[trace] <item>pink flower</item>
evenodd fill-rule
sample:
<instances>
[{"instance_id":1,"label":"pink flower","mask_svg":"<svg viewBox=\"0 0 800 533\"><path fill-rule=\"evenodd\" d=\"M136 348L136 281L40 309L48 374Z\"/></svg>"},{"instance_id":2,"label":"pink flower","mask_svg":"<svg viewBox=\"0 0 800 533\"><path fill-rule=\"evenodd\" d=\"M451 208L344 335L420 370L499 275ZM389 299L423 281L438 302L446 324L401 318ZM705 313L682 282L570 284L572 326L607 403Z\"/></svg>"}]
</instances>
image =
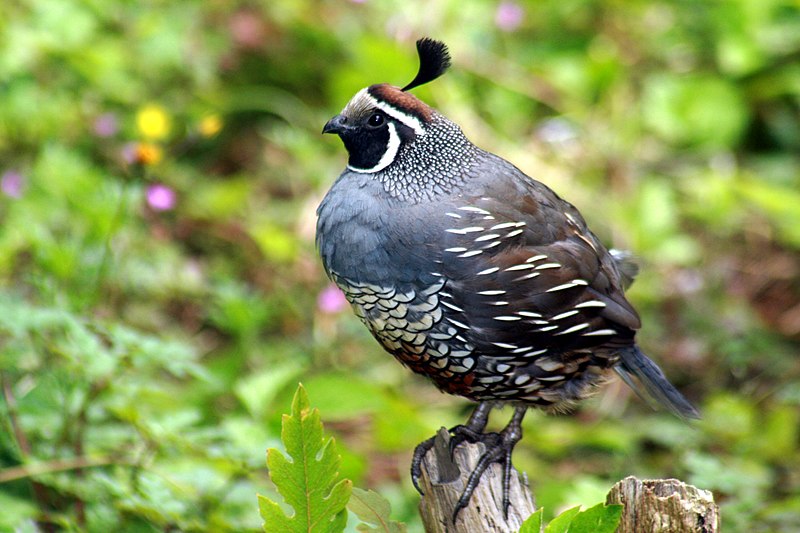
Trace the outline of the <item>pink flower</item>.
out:
<instances>
[{"instance_id":1,"label":"pink flower","mask_svg":"<svg viewBox=\"0 0 800 533\"><path fill-rule=\"evenodd\" d=\"M322 313L331 314L339 312L346 308L347 302L343 293L335 284L329 284L318 294L317 303L319 309Z\"/></svg>"},{"instance_id":2,"label":"pink flower","mask_svg":"<svg viewBox=\"0 0 800 533\"><path fill-rule=\"evenodd\" d=\"M149 185L146 191L146 201L151 208L157 211L166 211L174 208L177 200L175 191L166 185L160 184Z\"/></svg>"},{"instance_id":3,"label":"pink flower","mask_svg":"<svg viewBox=\"0 0 800 533\"><path fill-rule=\"evenodd\" d=\"M0 178L0 189L2 193L11 198L20 198L24 192L25 186L25 180L21 173L14 170L5 171Z\"/></svg>"},{"instance_id":4,"label":"pink flower","mask_svg":"<svg viewBox=\"0 0 800 533\"><path fill-rule=\"evenodd\" d=\"M229 21L229 28L234 41L241 47L246 48L257 49L264 45L265 40L267 36L267 29L266 24L257 11L244 9L233 14Z\"/></svg>"},{"instance_id":5,"label":"pink flower","mask_svg":"<svg viewBox=\"0 0 800 533\"><path fill-rule=\"evenodd\" d=\"M498 28L503 31L510 32L516 30L522 23L525 14L523 8L515 2L509 1L503 1L498 6L495 16L495 23Z\"/></svg>"},{"instance_id":6,"label":"pink flower","mask_svg":"<svg viewBox=\"0 0 800 533\"><path fill-rule=\"evenodd\" d=\"M94 120L93 129L96 136L103 138L110 137L116 134L118 130L118 122L116 116L112 113L106 113L99 116Z\"/></svg>"}]
</instances>

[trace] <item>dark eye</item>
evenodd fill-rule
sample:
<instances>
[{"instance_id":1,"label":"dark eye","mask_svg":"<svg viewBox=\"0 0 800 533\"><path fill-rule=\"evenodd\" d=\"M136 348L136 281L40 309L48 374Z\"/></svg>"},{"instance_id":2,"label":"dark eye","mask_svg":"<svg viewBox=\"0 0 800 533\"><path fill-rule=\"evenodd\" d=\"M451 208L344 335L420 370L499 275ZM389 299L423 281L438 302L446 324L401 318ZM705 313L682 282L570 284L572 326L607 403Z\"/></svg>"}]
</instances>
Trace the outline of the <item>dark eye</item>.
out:
<instances>
[{"instance_id":1,"label":"dark eye","mask_svg":"<svg viewBox=\"0 0 800 533\"><path fill-rule=\"evenodd\" d=\"M369 117L367 124L373 128L381 127L384 123L384 116L379 113L375 113Z\"/></svg>"}]
</instances>

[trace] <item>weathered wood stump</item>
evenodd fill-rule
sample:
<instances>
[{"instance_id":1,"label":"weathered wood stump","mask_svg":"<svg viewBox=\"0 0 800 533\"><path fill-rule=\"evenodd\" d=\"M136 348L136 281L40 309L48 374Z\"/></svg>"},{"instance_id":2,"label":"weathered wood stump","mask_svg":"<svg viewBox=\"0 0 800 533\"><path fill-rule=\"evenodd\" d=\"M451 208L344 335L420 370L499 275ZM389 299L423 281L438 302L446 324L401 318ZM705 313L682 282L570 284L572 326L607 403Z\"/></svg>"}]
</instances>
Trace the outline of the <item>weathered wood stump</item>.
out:
<instances>
[{"instance_id":1,"label":"weathered wood stump","mask_svg":"<svg viewBox=\"0 0 800 533\"><path fill-rule=\"evenodd\" d=\"M514 533L518 531L523 521L535 511L534 501L526 480L518 471L512 468L510 488L510 505L507 518L503 517L502 500L502 467L498 464L491 465L481 478L467 507L461 510L454 525L452 520L453 511L470 475L484 450L484 444L461 443L456 449L452 461L449 452L449 434L443 427L437 435L434 448L427 453L422 465L420 486L424 493L420 503L420 510L426 533L470 533L487 532Z\"/></svg>"},{"instance_id":2,"label":"weathered wood stump","mask_svg":"<svg viewBox=\"0 0 800 533\"><path fill-rule=\"evenodd\" d=\"M642 480L629 476L616 484L609 493L606 500L607 504L624 504L624 510L617 533L718 533L720 525L719 510L710 491L702 490L675 479L655 480Z\"/></svg>"},{"instance_id":3,"label":"weathered wood stump","mask_svg":"<svg viewBox=\"0 0 800 533\"><path fill-rule=\"evenodd\" d=\"M449 434L443 427L437 435L434 446L425 457L422 466L420 485L424 493L419 506L426 533L474 533L487 532L516 533L527 517L535 511L534 500L525 476L512 468L510 488L510 505L507 519L503 516L502 501L502 467L495 463L484 473L467 507L461 510L455 522L452 521L453 511L469 477L484 450L483 444L461 443L451 459L449 451ZM673 479L655 480L640 480L634 477L627 477L615 485L607 496L606 504L622 504L624 509L617 533L719 533L719 511L711 493Z\"/></svg>"}]
</instances>

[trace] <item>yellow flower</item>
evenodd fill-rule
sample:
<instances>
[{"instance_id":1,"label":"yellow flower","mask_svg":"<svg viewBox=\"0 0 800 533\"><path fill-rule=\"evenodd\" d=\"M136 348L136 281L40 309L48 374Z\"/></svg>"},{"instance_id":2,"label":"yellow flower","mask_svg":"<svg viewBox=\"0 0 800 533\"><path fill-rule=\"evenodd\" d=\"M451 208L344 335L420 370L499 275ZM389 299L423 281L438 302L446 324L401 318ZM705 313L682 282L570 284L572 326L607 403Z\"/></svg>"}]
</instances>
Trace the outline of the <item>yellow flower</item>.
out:
<instances>
[{"instance_id":1,"label":"yellow flower","mask_svg":"<svg viewBox=\"0 0 800 533\"><path fill-rule=\"evenodd\" d=\"M160 146L150 143L137 143L136 148L135 157L137 162L143 165L154 165L160 162L163 158L163 151Z\"/></svg>"},{"instance_id":2,"label":"yellow flower","mask_svg":"<svg viewBox=\"0 0 800 533\"><path fill-rule=\"evenodd\" d=\"M136 122L139 132L146 138L152 140L160 140L165 138L169 133L171 125L169 117L163 107L155 104L148 104L140 109L136 116Z\"/></svg>"},{"instance_id":3,"label":"yellow flower","mask_svg":"<svg viewBox=\"0 0 800 533\"><path fill-rule=\"evenodd\" d=\"M204 137L213 137L222 129L223 123L221 117L216 114L211 114L202 119L199 125L200 134Z\"/></svg>"}]
</instances>

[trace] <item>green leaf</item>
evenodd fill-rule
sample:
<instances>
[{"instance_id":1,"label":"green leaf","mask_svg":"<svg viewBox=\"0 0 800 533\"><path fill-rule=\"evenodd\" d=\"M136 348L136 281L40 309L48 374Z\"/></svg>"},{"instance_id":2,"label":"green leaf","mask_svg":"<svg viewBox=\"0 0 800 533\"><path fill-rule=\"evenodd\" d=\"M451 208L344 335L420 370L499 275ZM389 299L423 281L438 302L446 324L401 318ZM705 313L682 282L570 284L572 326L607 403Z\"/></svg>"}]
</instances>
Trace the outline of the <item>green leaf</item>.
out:
<instances>
[{"instance_id":1,"label":"green leaf","mask_svg":"<svg viewBox=\"0 0 800 533\"><path fill-rule=\"evenodd\" d=\"M622 505L616 504L607 506L601 503L577 514L573 519L569 526L569 533L613 533L618 526L623 509Z\"/></svg>"},{"instance_id":2,"label":"green leaf","mask_svg":"<svg viewBox=\"0 0 800 533\"><path fill-rule=\"evenodd\" d=\"M572 521L580 512L580 506L576 506L563 512L552 520L547 526L544 531L544 533L567 533L570 529L570 525Z\"/></svg>"},{"instance_id":3,"label":"green leaf","mask_svg":"<svg viewBox=\"0 0 800 533\"><path fill-rule=\"evenodd\" d=\"M542 533L543 521L543 508L539 508L539 509L527 518L523 523L518 533Z\"/></svg>"},{"instance_id":4,"label":"green leaf","mask_svg":"<svg viewBox=\"0 0 800 533\"><path fill-rule=\"evenodd\" d=\"M284 500L295 510L291 516L286 515L278 503L259 495L259 505L264 531L272 532L337 533L343 531L347 520L346 506L352 489L352 481L345 479L337 481L340 458L333 438L325 439L318 409L311 409L305 389L300 384L292 402L292 414L283 416L281 437L290 459L273 447L267 451L267 463L271 478Z\"/></svg>"},{"instance_id":5,"label":"green leaf","mask_svg":"<svg viewBox=\"0 0 800 533\"><path fill-rule=\"evenodd\" d=\"M618 526L623 509L623 505L605 505L601 503L581 512L579 505L565 511L551 521L544 529L544 533L613 533ZM542 507L539 510L526 519L521 528L519 533L542 533Z\"/></svg>"},{"instance_id":6,"label":"green leaf","mask_svg":"<svg viewBox=\"0 0 800 533\"><path fill-rule=\"evenodd\" d=\"M403 533L407 531L405 524L390 520L391 507L388 501L379 494L371 490L363 490L354 486L350 500L347 506L363 523L358 525L356 529L361 532L370 532Z\"/></svg>"}]
</instances>

